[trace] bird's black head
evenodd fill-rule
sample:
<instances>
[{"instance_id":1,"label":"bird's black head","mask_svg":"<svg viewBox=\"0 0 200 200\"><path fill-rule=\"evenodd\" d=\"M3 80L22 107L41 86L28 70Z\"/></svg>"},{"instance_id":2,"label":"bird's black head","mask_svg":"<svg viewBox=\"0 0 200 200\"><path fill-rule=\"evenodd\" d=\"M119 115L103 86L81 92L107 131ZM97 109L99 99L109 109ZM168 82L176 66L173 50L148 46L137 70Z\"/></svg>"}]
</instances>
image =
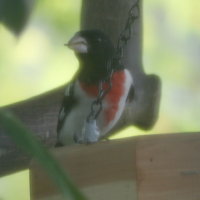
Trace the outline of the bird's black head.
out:
<instances>
[{"instance_id":1,"label":"bird's black head","mask_svg":"<svg viewBox=\"0 0 200 200\"><path fill-rule=\"evenodd\" d=\"M85 31L80 31L76 33L68 43L67 46L72 49L75 53L80 63L80 70L79 68L80 76L84 79L92 79L92 76L95 80L96 79L100 78L105 75L107 68L107 63L111 58L114 52L114 47L109 37L101 31L99 30L83 30Z\"/></svg>"}]
</instances>

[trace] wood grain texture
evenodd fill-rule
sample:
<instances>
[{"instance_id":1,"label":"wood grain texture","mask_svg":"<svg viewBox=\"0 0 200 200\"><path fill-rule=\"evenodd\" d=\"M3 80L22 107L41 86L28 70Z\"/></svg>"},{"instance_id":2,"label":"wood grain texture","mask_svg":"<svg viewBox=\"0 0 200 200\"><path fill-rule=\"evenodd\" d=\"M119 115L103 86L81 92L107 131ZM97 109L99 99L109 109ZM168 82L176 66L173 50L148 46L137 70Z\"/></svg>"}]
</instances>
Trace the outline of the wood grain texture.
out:
<instances>
[{"instance_id":1,"label":"wood grain texture","mask_svg":"<svg viewBox=\"0 0 200 200\"><path fill-rule=\"evenodd\" d=\"M85 192L89 199L96 200L108 199L113 200L200 200L200 158L199 154L200 150L200 133L182 133L178 134L155 135L147 136L142 136L125 139L104 142L88 146L80 145L68 148L66 147L52 151L61 164L70 174L75 183ZM43 170L33 161L31 169L31 182L32 200L43 200L58 197L62 200L62 197Z\"/></svg>"},{"instance_id":2,"label":"wood grain texture","mask_svg":"<svg viewBox=\"0 0 200 200\"><path fill-rule=\"evenodd\" d=\"M148 137L144 137L138 138L136 150L137 160L138 196L139 200L200 200L200 154L199 156L200 148L200 133L193 134L189 134L161 135L157 135Z\"/></svg>"},{"instance_id":3,"label":"wood grain texture","mask_svg":"<svg viewBox=\"0 0 200 200\"><path fill-rule=\"evenodd\" d=\"M79 145L71 147L66 147L54 150L53 151L56 158L70 175L75 183L93 200L107 199L109 195L110 196L116 197L117 200L123 197L131 197L132 200L135 199L135 168L134 170L135 162L135 154L134 156L135 148L135 141L131 140L124 139L124 140L108 142L103 142L93 145ZM31 172L30 177L31 179L32 199L41 199L51 197L59 194L55 186L51 181L45 172L35 162L31 167ZM104 198L101 198L103 194ZM127 195L127 190L129 192Z\"/></svg>"}]
</instances>

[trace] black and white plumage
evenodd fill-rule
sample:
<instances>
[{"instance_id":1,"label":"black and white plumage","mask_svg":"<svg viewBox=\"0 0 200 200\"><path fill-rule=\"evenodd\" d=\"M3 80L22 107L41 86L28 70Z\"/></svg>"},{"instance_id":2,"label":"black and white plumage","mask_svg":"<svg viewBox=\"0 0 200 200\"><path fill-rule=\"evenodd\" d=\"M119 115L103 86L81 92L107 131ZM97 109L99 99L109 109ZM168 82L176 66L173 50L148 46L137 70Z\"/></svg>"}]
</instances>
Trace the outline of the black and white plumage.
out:
<instances>
[{"instance_id":1,"label":"black and white plumage","mask_svg":"<svg viewBox=\"0 0 200 200\"><path fill-rule=\"evenodd\" d=\"M62 105L60 110L57 127L58 137L58 145L69 145L75 143L91 143L96 142L107 134L113 127L119 119L125 107L126 102L130 93L133 94L133 81L131 75L126 68L117 66L114 70L111 80L113 86L103 100L102 105L102 110L94 124L95 127L93 132L85 132L86 124L86 120L90 110L92 102L95 100L98 94L98 87L101 80L105 79L108 75L107 63L112 58L114 51L114 47L110 39L102 32L98 30L87 30L76 33L74 37L66 45L74 51L79 62L79 69L71 83L66 88ZM105 82L104 87L108 87Z\"/></svg>"}]
</instances>

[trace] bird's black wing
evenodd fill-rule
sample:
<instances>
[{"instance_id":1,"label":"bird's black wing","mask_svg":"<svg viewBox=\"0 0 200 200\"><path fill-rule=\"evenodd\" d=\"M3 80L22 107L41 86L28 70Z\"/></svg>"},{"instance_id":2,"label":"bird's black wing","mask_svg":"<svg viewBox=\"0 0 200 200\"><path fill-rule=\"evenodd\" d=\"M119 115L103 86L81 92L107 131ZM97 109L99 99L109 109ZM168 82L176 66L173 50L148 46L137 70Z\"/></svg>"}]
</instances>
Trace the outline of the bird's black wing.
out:
<instances>
[{"instance_id":1,"label":"bird's black wing","mask_svg":"<svg viewBox=\"0 0 200 200\"><path fill-rule=\"evenodd\" d=\"M72 82L68 84L66 88L63 100L59 113L57 127L57 133L58 143L57 141L56 147L59 146L63 146L59 141L59 137L60 131L63 125L66 118L76 104L77 102L77 101L74 95L74 88L75 82Z\"/></svg>"}]
</instances>

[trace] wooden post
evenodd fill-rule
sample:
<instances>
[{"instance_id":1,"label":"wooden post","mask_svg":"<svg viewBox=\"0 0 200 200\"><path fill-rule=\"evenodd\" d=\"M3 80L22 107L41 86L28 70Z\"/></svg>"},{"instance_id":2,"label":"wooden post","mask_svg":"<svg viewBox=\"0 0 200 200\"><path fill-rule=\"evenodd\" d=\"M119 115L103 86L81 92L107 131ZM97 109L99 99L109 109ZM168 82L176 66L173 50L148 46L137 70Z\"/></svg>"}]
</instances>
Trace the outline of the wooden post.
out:
<instances>
[{"instance_id":1,"label":"wooden post","mask_svg":"<svg viewBox=\"0 0 200 200\"><path fill-rule=\"evenodd\" d=\"M125 139L103 142L97 144L85 146L86 145L79 145L71 147L65 147L53 151L54 155L71 176L74 181L91 200L123 200L196 200L200 199L200 161L199 157L200 147L200 133L184 133L180 134L172 134L160 135L142 136ZM32 200L58 199L62 199L60 194L45 172L34 162L31 167L31 171L30 175L31 181L31 196Z\"/></svg>"}]
</instances>

